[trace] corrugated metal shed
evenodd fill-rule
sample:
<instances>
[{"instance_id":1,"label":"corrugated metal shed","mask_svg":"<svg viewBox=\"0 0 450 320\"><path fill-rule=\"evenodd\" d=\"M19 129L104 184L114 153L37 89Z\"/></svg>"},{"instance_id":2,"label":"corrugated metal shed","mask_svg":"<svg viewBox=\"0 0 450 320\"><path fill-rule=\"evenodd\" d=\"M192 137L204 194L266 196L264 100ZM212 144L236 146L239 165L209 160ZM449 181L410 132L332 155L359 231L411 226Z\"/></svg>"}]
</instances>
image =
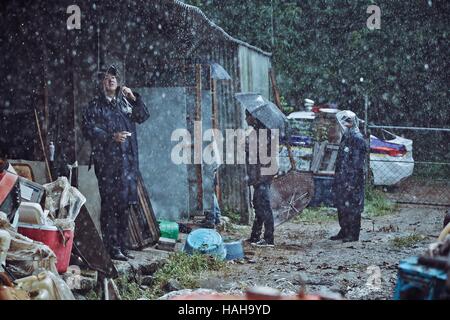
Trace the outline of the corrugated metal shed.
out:
<instances>
[{"instance_id":1,"label":"corrugated metal shed","mask_svg":"<svg viewBox=\"0 0 450 320\"><path fill-rule=\"evenodd\" d=\"M192 81L185 71L187 65L218 63L231 75L232 81L217 82L217 97L219 113L219 126L220 130L242 128L244 124L243 113L234 98L235 92L258 91L269 97L269 84L270 54L232 37L206 17L201 10L177 0L134 0L123 2L90 1L79 3L82 14L82 30L66 30L66 9L73 1L46 2L6 1L0 4L1 12L0 25L4 31L1 42L4 62L0 68L5 77L0 80L1 114L5 125L9 122L7 135L16 137L17 127L26 128L20 132L21 141L26 141L28 150L16 150L21 157L30 160L43 160L36 139L36 129L32 123L32 111L35 106L39 113L46 143L53 139L57 146L58 168L64 172L66 163L72 163L77 160L86 165L88 153L78 127L81 108L87 104L97 89L92 84L101 65L113 62L118 63L127 84L133 87L152 87L191 86ZM245 165L223 166L221 173L222 207L241 212L247 221L249 195L245 180Z\"/></svg>"}]
</instances>

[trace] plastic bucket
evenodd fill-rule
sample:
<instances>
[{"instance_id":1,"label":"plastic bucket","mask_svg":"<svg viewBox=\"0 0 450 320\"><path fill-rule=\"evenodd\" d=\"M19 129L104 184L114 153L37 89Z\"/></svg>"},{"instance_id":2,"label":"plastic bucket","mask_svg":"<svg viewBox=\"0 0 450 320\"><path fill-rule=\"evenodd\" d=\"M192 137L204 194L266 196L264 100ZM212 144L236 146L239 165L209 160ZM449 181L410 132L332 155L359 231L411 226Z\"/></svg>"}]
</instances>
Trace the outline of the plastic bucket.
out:
<instances>
[{"instance_id":1,"label":"plastic bucket","mask_svg":"<svg viewBox=\"0 0 450 320\"><path fill-rule=\"evenodd\" d=\"M235 241L233 242L229 242L224 244L226 251L226 260L236 260L243 259L244 257L244 253L242 243L241 241Z\"/></svg>"},{"instance_id":2,"label":"plastic bucket","mask_svg":"<svg viewBox=\"0 0 450 320\"><path fill-rule=\"evenodd\" d=\"M23 224L19 223L18 228L19 233L35 241L41 242L48 246L55 254L57 259L56 268L59 273L65 273L69 265L72 250L74 235L74 230L68 229L60 231L56 226L33 225Z\"/></svg>"},{"instance_id":3,"label":"plastic bucket","mask_svg":"<svg viewBox=\"0 0 450 320\"><path fill-rule=\"evenodd\" d=\"M160 231L160 237L178 240L179 234L179 227L177 223L175 222L168 221L162 220L158 220Z\"/></svg>"},{"instance_id":4,"label":"plastic bucket","mask_svg":"<svg viewBox=\"0 0 450 320\"><path fill-rule=\"evenodd\" d=\"M224 245L223 240L220 234L214 230L210 229L197 229L189 234L186 240L184 248L184 252L191 254L197 253L211 255L223 260L226 258L226 250Z\"/></svg>"}]
</instances>

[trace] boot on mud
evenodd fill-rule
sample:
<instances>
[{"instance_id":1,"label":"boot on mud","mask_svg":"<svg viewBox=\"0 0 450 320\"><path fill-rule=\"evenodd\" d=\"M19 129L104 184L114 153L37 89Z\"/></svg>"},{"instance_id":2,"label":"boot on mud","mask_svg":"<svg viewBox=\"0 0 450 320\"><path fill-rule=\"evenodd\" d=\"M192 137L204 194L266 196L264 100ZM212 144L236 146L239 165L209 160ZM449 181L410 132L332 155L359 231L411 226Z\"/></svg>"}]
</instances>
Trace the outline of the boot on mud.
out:
<instances>
[{"instance_id":1,"label":"boot on mud","mask_svg":"<svg viewBox=\"0 0 450 320\"><path fill-rule=\"evenodd\" d=\"M341 229L338 234L329 238L330 240L334 241L343 240L345 238L343 233Z\"/></svg>"},{"instance_id":2,"label":"boot on mud","mask_svg":"<svg viewBox=\"0 0 450 320\"><path fill-rule=\"evenodd\" d=\"M346 237L342 239L342 242L345 243L354 242L358 242L359 240L359 238L355 237Z\"/></svg>"}]
</instances>

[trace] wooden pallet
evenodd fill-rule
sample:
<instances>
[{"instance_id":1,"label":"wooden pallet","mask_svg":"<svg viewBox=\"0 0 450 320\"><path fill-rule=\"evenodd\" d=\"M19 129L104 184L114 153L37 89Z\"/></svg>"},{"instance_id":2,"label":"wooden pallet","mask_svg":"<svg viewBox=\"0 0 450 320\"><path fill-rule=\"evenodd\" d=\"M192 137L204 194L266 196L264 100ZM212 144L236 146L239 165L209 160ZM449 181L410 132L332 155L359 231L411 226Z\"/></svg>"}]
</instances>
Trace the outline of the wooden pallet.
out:
<instances>
[{"instance_id":1,"label":"wooden pallet","mask_svg":"<svg viewBox=\"0 0 450 320\"><path fill-rule=\"evenodd\" d=\"M139 176L138 181L138 205L132 208L129 215L130 231L129 235L132 249L140 249L146 246L152 245L159 241L160 234L159 225L157 221L146 189L144 185L142 177Z\"/></svg>"},{"instance_id":2,"label":"wooden pallet","mask_svg":"<svg viewBox=\"0 0 450 320\"><path fill-rule=\"evenodd\" d=\"M313 154L313 158L311 166L311 171L316 174L325 174L330 175L334 174L336 161L339 149L339 145L331 144L325 141L321 143L315 143Z\"/></svg>"}]
</instances>

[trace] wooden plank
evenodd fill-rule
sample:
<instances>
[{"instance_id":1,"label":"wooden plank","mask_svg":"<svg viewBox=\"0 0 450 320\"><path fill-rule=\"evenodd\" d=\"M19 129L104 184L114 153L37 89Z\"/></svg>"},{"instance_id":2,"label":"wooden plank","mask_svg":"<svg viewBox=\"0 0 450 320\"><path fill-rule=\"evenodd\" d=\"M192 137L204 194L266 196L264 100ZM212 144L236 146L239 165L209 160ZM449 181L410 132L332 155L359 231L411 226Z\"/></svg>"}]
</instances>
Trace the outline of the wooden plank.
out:
<instances>
[{"instance_id":1,"label":"wooden plank","mask_svg":"<svg viewBox=\"0 0 450 320\"><path fill-rule=\"evenodd\" d=\"M34 109L34 112L37 130L39 132L37 132L41 146L42 152L44 159L47 171L49 182L52 182L53 180L49 163L47 155L46 148L44 144L44 142L40 125L38 114L36 109Z\"/></svg>"},{"instance_id":2,"label":"wooden plank","mask_svg":"<svg viewBox=\"0 0 450 320\"><path fill-rule=\"evenodd\" d=\"M318 171L317 174L320 175L328 175L326 176L334 175L335 173L335 171L328 171L324 170L322 171Z\"/></svg>"},{"instance_id":3,"label":"wooden plank","mask_svg":"<svg viewBox=\"0 0 450 320\"><path fill-rule=\"evenodd\" d=\"M142 208L151 232L154 238L153 241L157 241L160 235L159 225L158 225L154 211L151 204L150 198L144 184L143 180L141 176L139 176L138 179L138 194L141 199L143 206Z\"/></svg>"},{"instance_id":4,"label":"wooden plank","mask_svg":"<svg viewBox=\"0 0 450 320\"><path fill-rule=\"evenodd\" d=\"M314 161L314 160L317 156L318 151L320 147L320 145L317 141L316 143L315 141L313 149L313 154L312 161Z\"/></svg>"},{"instance_id":5,"label":"wooden plank","mask_svg":"<svg viewBox=\"0 0 450 320\"><path fill-rule=\"evenodd\" d=\"M331 156L330 160L326 169L326 171L333 171L334 173L335 163L337 158L338 152L337 150L333 150Z\"/></svg>"},{"instance_id":6,"label":"wooden plank","mask_svg":"<svg viewBox=\"0 0 450 320\"><path fill-rule=\"evenodd\" d=\"M152 207L150 197L144 187L142 191L143 192L143 196L146 201L147 207L148 205L148 209L145 213L148 218L148 221L152 223L149 224L152 234L157 238L155 239L159 239L160 235L160 232L159 225L156 218L155 213ZM143 187L143 183L142 181L142 185Z\"/></svg>"},{"instance_id":7,"label":"wooden plank","mask_svg":"<svg viewBox=\"0 0 450 320\"><path fill-rule=\"evenodd\" d=\"M195 120L197 123L202 121L202 73L202 65L196 64L195 68L196 72L196 85ZM198 211L203 211L203 183L202 168L202 164L195 164L196 179L197 185L197 201ZM201 143L197 142L194 146L194 154L201 153ZM200 147L200 150L195 150L195 149Z\"/></svg>"},{"instance_id":8,"label":"wooden plank","mask_svg":"<svg viewBox=\"0 0 450 320\"><path fill-rule=\"evenodd\" d=\"M320 145L320 146L315 158L314 157L313 162L311 166L311 170L315 173L318 171L323 160L325 152L325 150L327 142L322 142Z\"/></svg>"},{"instance_id":9,"label":"wooden plank","mask_svg":"<svg viewBox=\"0 0 450 320\"><path fill-rule=\"evenodd\" d=\"M280 95L276 82L276 80L275 73L273 68L272 68L270 69L269 70L269 76L271 81L275 102L275 104L282 113L283 113ZM295 170L297 166L294 158L289 140L288 138L287 140L287 145L288 155L291 167L291 170Z\"/></svg>"},{"instance_id":10,"label":"wooden plank","mask_svg":"<svg viewBox=\"0 0 450 320\"><path fill-rule=\"evenodd\" d=\"M275 73L273 68L272 67L269 71L269 76L271 81L273 93L274 95L275 103L281 111L281 101L280 94L278 88L276 84L276 80Z\"/></svg>"},{"instance_id":11,"label":"wooden plank","mask_svg":"<svg viewBox=\"0 0 450 320\"><path fill-rule=\"evenodd\" d=\"M143 233L140 228L137 220L137 216L139 213L138 214L134 208L130 210L129 221L129 234L131 242L131 247L134 249L138 249L143 247L148 244L148 241L143 237Z\"/></svg>"},{"instance_id":12,"label":"wooden plank","mask_svg":"<svg viewBox=\"0 0 450 320\"><path fill-rule=\"evenodd\" d=\"M131 206L129 213L129 235L130 244L132 249L140 249L146 246L151 245L157 242L160 236L159 227L151 205L151 203L143 183L142 178L139 174L137 183L138 199L138 204L135 206Z\"/></svg>"}]
</instances>

